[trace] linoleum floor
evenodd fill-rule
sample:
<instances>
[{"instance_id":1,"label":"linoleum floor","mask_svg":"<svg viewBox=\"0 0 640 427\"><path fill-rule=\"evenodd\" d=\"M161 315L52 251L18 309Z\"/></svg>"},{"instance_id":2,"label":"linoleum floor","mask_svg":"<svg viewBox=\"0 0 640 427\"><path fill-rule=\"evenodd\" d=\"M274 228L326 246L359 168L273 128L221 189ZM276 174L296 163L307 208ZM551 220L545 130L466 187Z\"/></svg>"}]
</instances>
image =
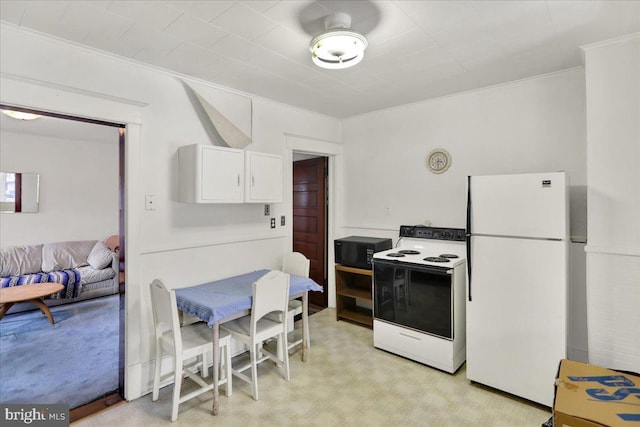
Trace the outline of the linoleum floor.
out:
<instances>
[{"instance_id":1,"label":"linoleum floor","mask_svg":"<svg viewBox=\"0 0 640 427\"><path fill-rule=\"evenodd\" d=\"M233 382L233 396L226 397L221 389L219 416L211 416L212 393L207 393L181 405L178 420L172 424L170 419L172 385L161 389L159 400L152 403L150 394L73 423L73 427L124 426L198 426L202 425L238 427L243 426L277 427L292 426L502 426L541 426L551 415L549 409L479 385L472 384L467 380L464 366L452 375L374 348L370 329L342 321L336 321L334 309L326 309L310 317L311 345L308 362L301 362L299 352L292 355L290 360L291 380L288 384L282 377L280 370L269 362L262 363L259 373L259 402L252 399L250 385L238 380ZM300 332L300 322L296 322L296 333Z\"/></svg>"}]
</instances>

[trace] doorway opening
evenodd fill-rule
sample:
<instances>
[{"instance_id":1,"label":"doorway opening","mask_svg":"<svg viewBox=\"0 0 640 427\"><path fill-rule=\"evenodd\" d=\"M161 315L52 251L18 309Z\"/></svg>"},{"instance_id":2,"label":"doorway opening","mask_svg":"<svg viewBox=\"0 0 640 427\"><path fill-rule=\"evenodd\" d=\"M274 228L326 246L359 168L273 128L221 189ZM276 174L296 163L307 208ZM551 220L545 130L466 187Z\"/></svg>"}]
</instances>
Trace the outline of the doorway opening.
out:
<instances>
[{"instance_id":1,"label":"doorway opening","mask_svg":"<svg viewBox=\"0 0 640 427\"><path fill-rule=\"evenodd\" d=\"M3 122L3 131L28 134L29 139L43 138L46 142L65 141L73 141L88 144L100 144L99 152L113 149L108 168L115 166L109 182L106 186L112 186L112 193L117 195L118 213L113 212L113 219L107 222L112 225L107 235L115 233L119 236L119 246L118 253L119 261L118 290L116 294L68 304L59 305L53 310L71 311L70 306L80 307L82 303L93 308L81 308L90 310L99 305L101 310L113 310L114 334L107 337L95 334L99 342L85 345L109 346L117 349L117 370L108 374L116 378L97 391L85 396L89 402L75 403L71 404L70 421L72 422L124 400L124 311L125 273L124 256L125 252L124 225L124 170L125 126L122 124L8 105L0 104L0 109L24 112L43 116L44 120L39 119L32 122ZM51 147L46 161L56 164L61 170L74 171L74 159L59 159L52 155L59 147ZM82 225L91 221L72 217L73 209L67 211L67 223L56 226L63 230ZM88 181L98 192L103 186L97 183L105 177L96 170L96 174L91 176L78 176L74 179ZM48 191L47 198L51 200L51 189L54 180L43 178L41 191ZM89 145L76 145L67 149L72 151L92 151ZM61 330L65 320L73 318L71 314L64 314L57 322ZM40 219L51 212L51 206L43 205ZM66 189L71 194L79 185L68 182ZM94 165L98 162L106 163L105 159L93 157L90 161ZM58 364L45 371L61 373ZM82 347L70 349L68 351L83 354ZM3 142L3 151L10 146L6 139ZM34 351L39 351L43 343L39 342ZM68 370L67 375L73 378L74 370ZM108 236L96 235L96 241ZM82 238L72 237L65 240L82 240ZM48 335L55 332L55 328L49 328ZM84 389L78 380L78 390ZM32 403L67 403L65 402L43 402ZM39 152L35 149L32 154L37 156ZM110 206L115 209L115 199ZM86 320L91 314L84 314ZM108 384L118 384L114 388ZM20 155L18 151L11 155ZM111 214L106 212L105 217ZM54 239L61 241L66 239Z\"/></svg>"},{"instance_id":2,"label":"doorway opening","mask_svg":"<svg viewBox=\"0 0 640 427\"><path fill-rule=\"evenodd\" d=\"M315 312L328 307L328 210L328 157L294 152L293 157L292 207L293 211L293 250L304 254L310 261L310 277L324 288L324 292L313 292L309 294L309 312Z\"/></svg>"}]
</instances>

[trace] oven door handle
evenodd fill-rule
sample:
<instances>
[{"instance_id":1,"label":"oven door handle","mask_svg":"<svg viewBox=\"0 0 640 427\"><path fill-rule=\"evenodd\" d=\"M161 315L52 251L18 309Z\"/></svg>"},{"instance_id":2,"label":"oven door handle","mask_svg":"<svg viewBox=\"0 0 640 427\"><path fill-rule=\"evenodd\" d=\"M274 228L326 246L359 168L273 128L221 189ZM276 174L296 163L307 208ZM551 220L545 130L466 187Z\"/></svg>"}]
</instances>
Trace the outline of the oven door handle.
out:
<instances>
[{"instance_id":1,"label":"oven door handle","mask_svg":"<svg viewBox=\"0 0 640 427\"><path fill-rule=\"evenodd\" d=\"M399 268L404 269L408 271L418 271L443 276L448 275L452 275L454 270L451 268L446 267L428 266L399 261L388 260L374 259L374 264L382 267L395 268ZM374 269L374 275L375 273L375 267Z\"/></svg>"},{"instance_id":2,"label":"oven door handle","mask_svg":"<svg viewBox=\"0 0 640 427\"><path fill-rule=\"evenodd\" d=\"M453 275L454 270L450 268L447 269L434 267L431 268L427 267L417 268L413 267L409 267L408 270L416 270L427 273L435 275L444 276L449 276Z\"/></svg>"}]
</instances>

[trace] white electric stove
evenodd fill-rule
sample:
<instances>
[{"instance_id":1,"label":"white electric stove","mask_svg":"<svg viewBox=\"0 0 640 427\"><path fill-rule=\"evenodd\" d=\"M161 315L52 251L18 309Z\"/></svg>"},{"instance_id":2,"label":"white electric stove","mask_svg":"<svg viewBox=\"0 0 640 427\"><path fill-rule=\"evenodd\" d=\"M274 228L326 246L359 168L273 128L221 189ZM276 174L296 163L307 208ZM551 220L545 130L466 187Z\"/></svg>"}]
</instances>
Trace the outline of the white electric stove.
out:
<instances>
[{"instance_id":1,"label":"white electric stove","mask_svg":"<svg viewBox=\"0 0 640 427\"><path fill-rule=\"evenodd\" d=\"M375 253L373 257L373 316L374 346L453 374L466 360L465 313L466 259L466 231L462 229L415 226L401 226L399 241L395 248Z\"/></svg>"}]
</instances>

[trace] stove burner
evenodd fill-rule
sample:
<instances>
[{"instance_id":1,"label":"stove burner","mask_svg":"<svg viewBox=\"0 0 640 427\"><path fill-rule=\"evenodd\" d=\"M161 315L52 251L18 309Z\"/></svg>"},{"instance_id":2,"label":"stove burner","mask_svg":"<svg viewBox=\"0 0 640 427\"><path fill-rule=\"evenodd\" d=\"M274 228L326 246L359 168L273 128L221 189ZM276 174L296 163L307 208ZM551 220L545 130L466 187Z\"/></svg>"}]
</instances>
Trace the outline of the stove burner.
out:
<instances>
[{"instance_id":1,"label":"stove burner","mask_svg":"<svg viewBox=\"0 0 640 427\"><path fill-rule=\"evenodd\" d=\"M401 254L412 255L416 255L420 254L420 252L416 250L406 249L408 250L401 250L397 252Z\"/></svg>"},{"instance_id":2,"label":"stove burner","mask_svg":"<svg viewBox=\"0 0 640 427\"><path fill-rule=\"evenodd\" d=\"M450 262L450 260L446 258L442 257L427 257L422 260L430 262L443 263Z\"/></svg>"},{"instance_id":3,"label":"stove burner","mask_svg":"<svg viewBox=\"0 0 640 427\"><path fill-rule=\"evenodd\" d=\"M390 253L385 256L392 257L402 257L406 256L402 253Z\"/></svg>"},{"instance_id":4,"label":"stove burner","mask_svg":"<svg viewBox=\"0 0 640 427\"><path fill-rule=\"evenodd\" d=\"M459 258L459 256L454 254L440 254L439 257L451 259Z\"/></svg>"}]
</instances>

